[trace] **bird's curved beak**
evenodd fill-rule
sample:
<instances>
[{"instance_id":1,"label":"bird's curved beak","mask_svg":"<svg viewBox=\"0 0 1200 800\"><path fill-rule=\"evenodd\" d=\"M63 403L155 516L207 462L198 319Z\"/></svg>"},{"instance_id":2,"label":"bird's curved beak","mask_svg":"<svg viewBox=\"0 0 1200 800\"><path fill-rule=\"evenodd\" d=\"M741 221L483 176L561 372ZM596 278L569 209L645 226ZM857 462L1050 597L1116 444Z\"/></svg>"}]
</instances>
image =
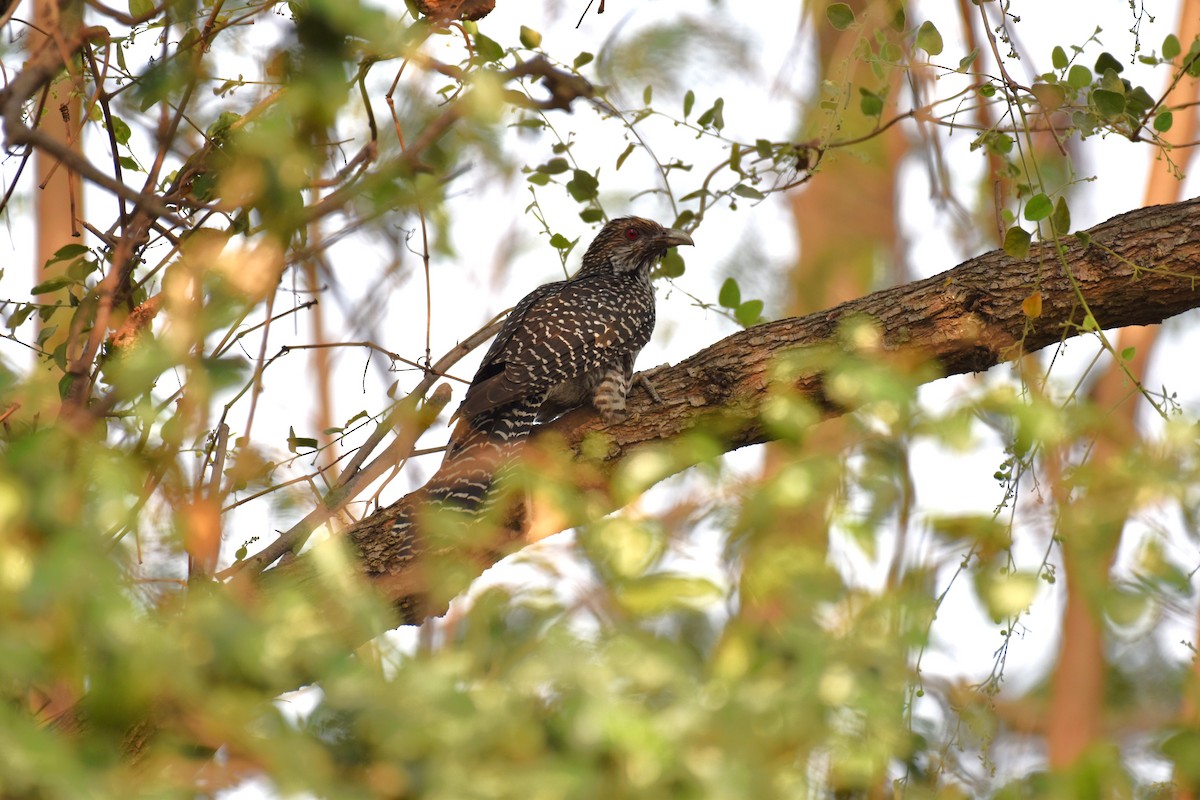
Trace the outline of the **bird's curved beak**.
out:
<instances>
[{"instance_id":1,"label":"bird's curved beak","mask_svg":"<svg viewBox=\"0 0 1200 800\"><path fill-rule=\"evenodd\" d=\"M666 229L660 234L660 238L666 247L671 247L683 245L690 245L694 246L694 242L689 234L681 230L680 229Z\"/></svg>"}]
</instances>

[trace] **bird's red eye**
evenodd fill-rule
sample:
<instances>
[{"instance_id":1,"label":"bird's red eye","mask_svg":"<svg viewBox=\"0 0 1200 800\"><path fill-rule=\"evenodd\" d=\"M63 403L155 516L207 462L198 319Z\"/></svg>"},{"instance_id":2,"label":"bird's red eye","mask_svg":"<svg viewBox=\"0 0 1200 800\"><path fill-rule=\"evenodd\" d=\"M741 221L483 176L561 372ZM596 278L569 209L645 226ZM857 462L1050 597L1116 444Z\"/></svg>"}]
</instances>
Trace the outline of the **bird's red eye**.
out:
<instances>
[{"instance_id":1,"label":"bird's red eye","mask_svg":"<svg viewBox=\"0 0 1200 800\"><path fill-rule=\"evenodd\" d=\"M632 227L626 229L625 234L625 238L630 241L636 240L640 236L640 232L636 229Z\"/></svg>"}]
</instances>

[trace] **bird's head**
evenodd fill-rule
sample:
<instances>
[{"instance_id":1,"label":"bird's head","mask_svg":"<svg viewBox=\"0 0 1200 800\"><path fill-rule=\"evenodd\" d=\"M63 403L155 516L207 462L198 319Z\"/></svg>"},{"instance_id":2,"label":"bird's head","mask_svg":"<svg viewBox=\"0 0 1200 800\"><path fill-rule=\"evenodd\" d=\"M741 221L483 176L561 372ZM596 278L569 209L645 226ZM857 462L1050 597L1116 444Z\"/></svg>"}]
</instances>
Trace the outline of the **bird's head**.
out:
<instances>
[{"instance_id":1,"label":"bird's head","mask_svg":"<svg viewBox=\"0 0 1200 800\"><path fill-rule=\"evenodd\" d=\"M599 232L584 255L579 276L598 274L620 274L644 270L647 275L654 262L663 256L669 248L680 245L694 245L692 238L684 231L664 227L653 221L637 217L625 217L610 221Z\"/></svg>"}]
</instances>

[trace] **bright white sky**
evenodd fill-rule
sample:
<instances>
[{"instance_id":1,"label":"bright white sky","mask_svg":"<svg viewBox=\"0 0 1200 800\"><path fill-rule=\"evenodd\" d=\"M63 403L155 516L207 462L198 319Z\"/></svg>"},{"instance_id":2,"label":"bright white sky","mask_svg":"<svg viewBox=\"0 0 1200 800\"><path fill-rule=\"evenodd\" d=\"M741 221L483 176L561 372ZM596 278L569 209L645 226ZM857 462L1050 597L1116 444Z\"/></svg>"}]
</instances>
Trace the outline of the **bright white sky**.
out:
<instances>
[{"instance_id":1,"label":"bright white sky","mask_svg":"<svg viewBox=\"0 0 1200 800\"><path fill-rule=\"evenodd\" d=\"M609 36L628 37L644 27L692 18L721 24L749 42L758 67L755 80L714 60L700 65L690 85L697 93L696 114L723 95L729 136L786 139L795 129L798 98L811 92L812 78L798 6L794 0L756 2L753 16L739 3L610 0L606 15L589 14L579 29L574 27L586 0L547 0L544 4L499 0L497 10L479 24L482 31L500 42L514 41L520 24L541 30L546 50L565 62L582 50L598 52ZM455 257L435 257L432 282L434 359L539 283L562 276L556 256L524 209L530 199L523 176L483 183L470 170L454 184ZM789 267L798 247L783 197L772 197L763 203L713 211L695 236L697 246L684 254L689 268L678 288L712 301L722 281L749 247L762 254L761 276L746 274L742 282L766 295L768 316L776 313L769 280ZM1098 25L1104 47L1127 65L1126 77L1157 94L1167 73L1132 63L1134 19L1127 0L1012 1L1019 47L1028 60L1017 67L1019 79L1049 69L1051 47L1085 42ZM989 510L1002 498L992 475L1004 457L997 442L980 429L980 446L969 453L949 453L918 445L913 457L921 514ZM657 184L657 173L640 150L615 174L611 168L626 142L582 106L574 115L552 118L561 133L576 131L576 152L586 168L601 166L605 206L611 215L635 213L669 223L674 215L652 196L629 200L635 192ZM1071 204L1074 227L1082 229L1140 205L1151 148L1112 138L1088 141L1077 169L1098 179L1081 185ZM974 683L990 672L1000 629L980 612L966 580L958 581L934 628L937 643L924 660L925 673ZM958 251L942 210L931 202L924 167L914 163L906 169L899 204L912 268L922 276L948 269L975 253ZM415 257L406 257L413 272L399 288L389 287L386 329L364 332L338 302L323 302L331 329L350 339L370 338L410 359L422 356L425 325L424 286ZM642 368L680 359L734 331L733 323L694 307L683 293L664 286L659 291L659 329L639 361ZM283 456L290 424L302 435L313 435L306 355L294 354L272 366L254 433ZM1009 655L1009 686L1023 689L1041 677L1057 644L1058 601L1044 591ZM339 423L361 410L380 411L386 386L398 377L402 389L417 382L415 373L383 374L377 355L364 373L365 353L347 349L334 354L342 388L335 400ZM1167 384L1191 415L1200 405L1194 325L1170 322L1147 385ZM395 255L353 237L336 246L329 256L350 296L351 309L381 296L374 280ZM639 129L662 160L674 157L697 163L696 174L674 173L677 197L691 191L722 156L715 145L653 120ZM8 217L3 297L19 297L31 286L32 256L27 224L17 215ZM554 230L583 239L572 260L573 269L593 230L578 220L576 205L549 186L539 194ZM951 3L923 2L910 15L916 23L931 13L947 42L938 63L955 64L963 54ZM236 515L233 530L285 530L302 510L276 510L261 502ZM1155 1L1155 19L1142 21L1142 50L1153 51L1176 26L1176 2ZM967 182L979 173L979 155L967 151L972 135L962 131L946 140L952 173ZM890 555L886 546L875 564L846 548L838 556L866 586L877 583ZM974 378L944 380L924 388L923 400L934 409L976 386ZM302 318L274 327L266 353L312 340ZM1186 659L1179 639L1193 639L1192 618L1170 619L1158 634L1169 652ZM1076 341L1054 369L1064 383L1093 356L1091 343ZM1040 561L1046 545L1045 530L1020 533L1017 556L1031 569ZM388 500L423 481L436 465L436 455L407 471L389 486ZM508 142L535 165L549 157L549 142L511 137ZM693 486L687 479L671 482L644 502L648 509ZM511 234L517 238L513 261L497 271L495 244ZM1169 555L1185 566L1197 563L1195 548L1178 537ZM580 591L586 574L565 564L559 590ZM689 555L715 561L716 541L701 534ZM730 456L730 463L751 474L759 463L753 450ZM260 67L251 53L228 69L254 79ZM0 353L12 363L28 363L27 352L0 341ZM542 545L542 553L571 550L568 537L556 537ZM629 107L640 106L641 86L620 87ZM656 88L655 103L677 110L681 101ZM457 62L461 43L447 37L443 59ZM102 193L90 190L86 202L93 209L112 203ZM373 99L380 123L387 120L382 88ZM427 438L428 447L443 443L446 430L437 427ZM469 379L478 357L460 364L456 374ZM265 26L254 34L269 45L279 34ZM497 569L487 580L530 574ZM91 142L96 159L108 159L104 143ZM412 230L416 220L397 216L395 227ZM918 536L913 555L928 551L930 542ZM12 159L0 165L6 179L16 167ZM1090 46L1084 62L1090 65L1101 50ZM234 434L244 422L244 411L233 416ZM1195 194L1195 181L1188 180L1181 196Z\"/></svg>"}]
</instances>

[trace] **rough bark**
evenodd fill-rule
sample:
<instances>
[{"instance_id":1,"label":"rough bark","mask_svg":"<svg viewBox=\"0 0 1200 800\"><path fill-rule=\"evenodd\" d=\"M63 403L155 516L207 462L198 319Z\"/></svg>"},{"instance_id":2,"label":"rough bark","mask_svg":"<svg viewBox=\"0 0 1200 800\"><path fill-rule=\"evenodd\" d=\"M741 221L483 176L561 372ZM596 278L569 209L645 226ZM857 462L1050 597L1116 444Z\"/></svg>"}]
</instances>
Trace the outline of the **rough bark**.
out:
<instances>
[{"instance_id":1,"label":"rough bark","mask_svg":"<svg viewBox=\"0 0 1200 800\"><path fill-rule=\"evenodd\" d=\"M932 277L884 290L815 314L762 324L735 334L654 375L654 384L663 401L659 406L640 390L631 395L629 420L606 428L594 413L578 409L543 428L560 437L577 453L585 437L602 429L610 446L594 465L602 477L640 447L674 438L700 426L720 425L726 451L770 439L758 415L768 391L768 368L777 357L797 348L835 342L840 323L852 317L870 317L879 328L883 349L904 357L930 359L947 375L978 372L1085 332L1086 307L1102 328L1154 324L1200 305L1200 200L1139 209L1100 224L1081 236L1063 238L1061 262L1051 244L1034 246L1025 259L1015 259L997 249ZM418 563L405 565L385 532L399 510L418 501L419 491L353 525L345 534L360 555L363 572L390 599L397 602L425 590ZM494 546L468 554L478 572L529 541L523 530L524 513L518 509ZM820 374L798 378L794 390L826 406L829 414L841 413L825 402ZM1041 315L1031 320L1022 307L1033 292L1041 293ZM442 613L445 603L417 603L422 618ZM306 558L295 559L283 572L303 571Z\"/></svg>"}]
</instances>

